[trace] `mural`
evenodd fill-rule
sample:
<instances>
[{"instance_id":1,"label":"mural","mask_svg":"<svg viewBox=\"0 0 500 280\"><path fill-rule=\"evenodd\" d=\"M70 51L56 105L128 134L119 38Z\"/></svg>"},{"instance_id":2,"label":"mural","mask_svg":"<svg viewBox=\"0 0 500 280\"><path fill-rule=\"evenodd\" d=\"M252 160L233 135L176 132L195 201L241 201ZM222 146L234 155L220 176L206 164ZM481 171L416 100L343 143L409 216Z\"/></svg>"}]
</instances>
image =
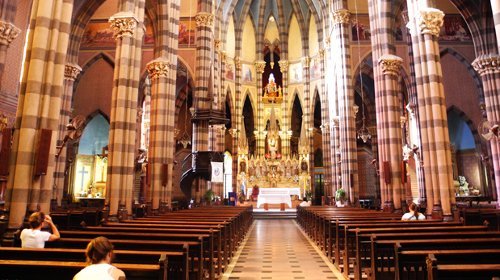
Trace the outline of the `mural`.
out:
<instances>
[{"instance_id":1,"label":"mural","mask_svg":"<svg viewBox=\"0 0 500 280\"><path fill-rule=\"evenodd\" d=\"M358 15L356 16L355 16L352 22L352 39L353 41L357 41L370 40L371 38L370 28L369 17L368 15Z\"/></svg>"},{"instance_id":2,"label":"mural","mask_svg":"<svg viewBox=\"0 0 500 280\"><path fill-rule=\"evenodd\" d=\"M196 23L194 19L195 18L186 17L182 17L184 18L180 18L179 25L179 29L178 40L179 47L192 47L196 45L195 34Z\"/></svg>"},{"instance_id":3,"label":"mural","mask_svg":"<svg viewBox=\"0 0 500 280\"><path fill-rule=\"evenodd\" d=\"M253 67L250 65L246 64L242 64L242 68L243 82L247 83L251 83L255 80L253 78L254 76L253 71Z\"/></svg>"},{"instance_id":4,"label":"mural","mask_svg":"<svg viewBox=\"0 0 500 280\"><path fill-rule=\"evenodd\" d=\"M89 49L116 48L116 42L113 36L114 34L107 19L100 19L98 20L91 20L87 26L82 39L81 48L84 49ZM181 18L179 22L179 32L178 36L179 42L179 48L188 47L195 47L195 30L196 24L193 18L187 17L185 18ZM148 18L145 19L146 32L144 36L144 46L151 47L154 45L154 36L152 28Z\"/></svg>"},{"instance_id":5,"label":"mural","mask_svg":"<svg viewBox=\"0 0 500 280\"><path fill-rule=\"evenodd\" d=\"M321 77L320 64L320 58L318 57L313 58L315 59L311 59L310 66L310 74L311 80L315 80L320 78Z\"/></svg>"},{"instance_id":6,"label":"mural","mask_svg":"<svg viewBox=\"0 0 500 280\"><path fill-rule=\"evenodd\" d=\"M225 76L226 80L233 81L235 80L235 77L234 64L227 63L225 69Z\"/></svg>"},{"instance_id":7,"label":"mural","mask_svg":"<svg viewBox=\"0 0 500 280\"><path fill-rule=\"evenodd\" d=\"M441 29L439 37L439 41L470 41L472 40L470 32L464 20L461 15L455 14L457 15L445 15L444 19L444 23Z\"/></svg>"},{"instance_id":8,"label":"mural","mask_svg":"<svg viewBox=\"0 0 500 280\"><path fill-rule=\"evenodd\" d=\"M302 81L302 65L301 63L298 63L290 65L290 72L289 70L290 78L289 76L290 83L301 83Z\"/></svg>"}]
</instances>

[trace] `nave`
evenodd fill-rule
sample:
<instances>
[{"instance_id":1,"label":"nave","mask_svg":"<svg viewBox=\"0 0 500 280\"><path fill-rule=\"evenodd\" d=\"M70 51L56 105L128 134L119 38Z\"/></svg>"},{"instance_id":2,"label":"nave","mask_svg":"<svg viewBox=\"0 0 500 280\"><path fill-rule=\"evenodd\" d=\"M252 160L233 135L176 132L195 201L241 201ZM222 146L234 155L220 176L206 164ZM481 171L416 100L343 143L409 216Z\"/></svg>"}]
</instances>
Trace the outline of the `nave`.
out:
<instances>
[{"instance_id":1,"label":"nave","mask_svg":"<svg viewBox=\"0 0 500 280\"><path fill-rule=\"evenodd\" d=\"M235 257L222 279L225 280L249 280L272 279L342 279L339 271L320 254L319 250L305 234L301 230L294 220L290 219L268 219L264 220L256 219Z\"/></svg>"}]
</instances>

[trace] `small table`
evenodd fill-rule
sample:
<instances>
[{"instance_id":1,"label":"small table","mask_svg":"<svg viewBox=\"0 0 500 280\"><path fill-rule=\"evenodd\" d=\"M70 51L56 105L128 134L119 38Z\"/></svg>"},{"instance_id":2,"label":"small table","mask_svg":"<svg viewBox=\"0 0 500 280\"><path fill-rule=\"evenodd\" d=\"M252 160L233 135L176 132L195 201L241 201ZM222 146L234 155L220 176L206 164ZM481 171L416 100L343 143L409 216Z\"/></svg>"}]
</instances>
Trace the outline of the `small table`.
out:
<instances>
[{"instance_id":1,"label":"small table","mask_svg":"<svg viewBox=\"0 0 500 280\"><path fill-rule=\"evenodd\" d=\"M104 207L105 199L103 198L93 198L81 197L77 197L78 201L79 200L82 207L102 208Z\"/></svg>"}]
</instances>

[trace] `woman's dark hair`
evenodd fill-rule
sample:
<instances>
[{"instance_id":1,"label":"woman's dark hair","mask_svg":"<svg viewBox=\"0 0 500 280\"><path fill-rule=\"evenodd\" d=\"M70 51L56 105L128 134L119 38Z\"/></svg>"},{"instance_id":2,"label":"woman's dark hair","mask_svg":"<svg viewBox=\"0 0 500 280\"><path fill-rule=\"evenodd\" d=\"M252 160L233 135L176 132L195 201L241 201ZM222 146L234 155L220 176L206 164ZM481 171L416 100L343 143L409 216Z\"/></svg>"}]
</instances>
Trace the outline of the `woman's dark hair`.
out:
<instances>
[{"instance_id":1,"label":"woman's dark hair","mask_svg":"<svg viewBox=\"0 0 500 280\"><path fill-rule=\"evenodd\" d=\"M35 212L31 214L28 220L29 224L31 228L37 228L42 224L45 219L45 214L42 212Z\"/></svg>"},{"instance_id":2,"label":"woman's dark hair","mask_svg":"<svg viewBox=\"0 0 500 280\"><path fill-rule=\"evenodd\" d=\"M86 261L91 264L95 264L100 262L107 257L108 254L113 251L113 247L112 243L105 237L101 236L90 241L88 245L87 246L85 256L86 254Z\"/></svg>"}]
</instances>

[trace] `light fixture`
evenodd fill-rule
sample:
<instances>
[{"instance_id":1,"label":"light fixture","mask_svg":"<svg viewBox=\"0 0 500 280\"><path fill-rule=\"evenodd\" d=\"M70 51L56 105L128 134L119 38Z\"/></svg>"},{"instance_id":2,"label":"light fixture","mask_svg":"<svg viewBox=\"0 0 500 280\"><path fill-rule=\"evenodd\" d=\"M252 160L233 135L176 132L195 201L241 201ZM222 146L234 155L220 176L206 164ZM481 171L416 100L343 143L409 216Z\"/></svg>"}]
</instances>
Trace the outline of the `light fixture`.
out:
<instances>
[{"instance_id":1,"label":"light fixture","mask_svg":"<svg viewBox=\"0 0 500 280\"><path fill-rule=\"evenodd\" d=\"M355 28L357 37L358 53L358 61L360 61L359 72L360 79L361 101L362 122L362 126L357 132L359 140L360 139L365 143L369 140L371 139L372 135L371 135L369 130L366 126L365 121L365 112L364 107L365 109L364 98L364 92L363 88L364 86L363 82L362 67L360 51L361 50L360 45L360 39L359 28ZM356 21L358 25L359 23L358 17L357 0L355 2Z\"/></svg>"},{"instance_id":2,"label":"light fixture","mask_svg":"<svg viewBox=\"0 0 500 280\"><path fill-rule=\"evenodd\" d=\"M189 144L190 146L191 142L191 139L187 132L188 127L187 124L187 120L188 110L187 105L188 107L188 102L187 97L185 103L186 105L184 126L184 130L182 135L177 141L177 143L182 145L185 150Z\"/></svg>"}]
</instances>

